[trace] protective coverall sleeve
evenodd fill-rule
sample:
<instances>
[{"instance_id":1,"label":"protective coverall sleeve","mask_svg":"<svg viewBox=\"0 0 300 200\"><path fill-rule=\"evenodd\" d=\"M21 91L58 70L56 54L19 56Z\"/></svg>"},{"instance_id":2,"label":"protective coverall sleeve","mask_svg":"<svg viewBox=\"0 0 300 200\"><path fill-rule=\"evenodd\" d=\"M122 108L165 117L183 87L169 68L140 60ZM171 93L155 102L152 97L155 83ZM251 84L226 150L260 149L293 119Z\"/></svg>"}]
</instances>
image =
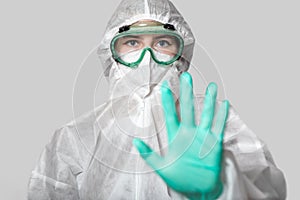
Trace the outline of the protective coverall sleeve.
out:
<instances>
[{"instance_id":1,"label":"protective coverall sleeve","mask_svg":"<svg viewBox=\"0 0 300 200\"><path fill-rule=\"evenodd\" d=\"M224 145L224 165L223 169L224 175L224 188L223 193L220 197L220 199L248 199L265 200L269 199L276 200L286 199L286 184L284 176L280 169L275 164L270 152L267 147L245 124L240 118L234 109L231 106L229 113L223 141Z\"/></svg>"},{"instance_id":2,"label":"protective coverall sleeve","mask_svg":"<svg viewBox=\"0 0 300 200\"><path fill-rule=\"evenodd\" d=\"M80 159L78 156L78 151L74 148L76 142L74 138L71 133L67 129L67 127L56 131L51 141L45 148L41 155L37 165L33 171L29 181L28 196L28 200L51 200L75 200L79 199L78 185L76 179L77 175L81 173L82 169L79 163Z\"/></svg>"}]
</instances>

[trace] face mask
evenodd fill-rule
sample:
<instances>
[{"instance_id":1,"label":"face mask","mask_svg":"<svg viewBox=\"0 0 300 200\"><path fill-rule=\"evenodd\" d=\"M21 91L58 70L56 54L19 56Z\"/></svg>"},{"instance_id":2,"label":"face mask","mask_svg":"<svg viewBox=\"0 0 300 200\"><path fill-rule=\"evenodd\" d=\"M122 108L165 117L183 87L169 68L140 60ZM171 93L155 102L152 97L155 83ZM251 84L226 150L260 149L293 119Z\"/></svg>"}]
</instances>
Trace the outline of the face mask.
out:
<instances>
[{"instance_id":1,"label":"face mask","mask_svg":"<svg viewBox=\"0 0 300 200\"><path fill-rule=\"evenodd\" d=\"M178 78L180 73L177 69L174 64L167 66L162 66L154 61L151 57L150 52L146 52L140 64L135 68L131 68L123 65L119 63L114 63L110 71L109 77L110 85L110 99L118 98L124 96L134 96L143 99L160 92L160 85L166 80L170 82L170 86L174 87L174 91L177 95L176 89L178 86ZM134 59L139 52L132 52L123 56L126 60ZM169 55L158 53L157 55L161 58L168 59Z\"/></svg>"},{"instance_id":2,"label":"face mask","mask_svg":"<svg viewBox=\"0 0 300 200\"><path fill-rule=\"evenodd\" d=\"M110 72L110 99L121 99L123 106L118 105L113 112L117 120L128 117L137 127L147 127L153 124L153 114L155 109L161 109L161 86L164 81L168 81L175 98L179 97L179 74L180 74L175 65L165 66L161 66L152 59L150 53L146 53L141 63L135 68L131 68L118 63L113 65ZM127 57L132 57L133 55L128 54ZM168 55L158 55L162 57ZM118 107L124 107L121 109Z\"/></svg>"}]
</instances>

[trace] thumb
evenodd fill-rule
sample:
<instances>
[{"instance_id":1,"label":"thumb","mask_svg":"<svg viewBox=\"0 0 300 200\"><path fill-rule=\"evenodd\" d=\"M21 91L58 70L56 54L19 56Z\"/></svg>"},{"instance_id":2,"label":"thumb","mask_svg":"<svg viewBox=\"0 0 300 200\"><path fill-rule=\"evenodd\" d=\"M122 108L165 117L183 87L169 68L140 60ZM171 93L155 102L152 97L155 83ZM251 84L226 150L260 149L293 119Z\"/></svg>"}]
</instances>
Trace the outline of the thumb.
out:
<instances>
[{"instance_id":1,"label":"thumb","mask_svg":"<svg viewBox=\"0 0 300 200\"><path fill-rule=\"evenodd\" d=\"M146 144L141 140L136 138L134 139L133 140L133 144L137 149L139 152L142 158L146 161L148 165L154 169L155 171L159 170L160 166L162 166L163 159L162 158L162 157L155 152Z\"/></svg>"}]
</instances>

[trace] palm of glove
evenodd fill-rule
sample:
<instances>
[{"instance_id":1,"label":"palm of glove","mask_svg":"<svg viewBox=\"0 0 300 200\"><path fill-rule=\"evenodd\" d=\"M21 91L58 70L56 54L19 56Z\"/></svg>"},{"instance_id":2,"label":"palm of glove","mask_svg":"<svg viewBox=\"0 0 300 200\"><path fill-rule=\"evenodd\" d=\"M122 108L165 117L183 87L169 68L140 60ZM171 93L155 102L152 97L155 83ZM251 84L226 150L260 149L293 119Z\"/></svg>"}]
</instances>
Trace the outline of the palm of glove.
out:
<instances>
[{"instance_id":1,"label":"palm of glove","mask_svg":"<svg viewBox=\"0 0 300 200\"><path fill-rule=\"evenodd\" d=\"M167 153L163 158L154 152L142 141L138 139L134 139L134 144L145 160L161 177L170 187L177 191L184 193L189 197L198 196L204 196L212 192L219 193L222 187L220 176L221 169L223 133L228 111L228 101L224 101L221 106L215 117L215 107L217 91L217 87L213 82L208 86L205 97L203 110L201 116L201 122L199 126L195 124L192 78L188 73L183 73L180 78L180 111L181 119L179 122L172 93L166 83L162 89L162 101L165 114L169 145Z\"/></svg>"},{"instance_id":2,"label":"palm of glove","mask_svg":"<svg viewBox=\"0 0 300 200\"><path fill-rule=\"evenodd\" d=\"M175 141L170 144L168 154L162 158L161 165L162 163L161 169L157 169L157 173L162 177L169 186L175 190L185 193L196 193L200 192L204 193L212 191L219 180L219 175L221 167L221 156L222 154L221 143L214 138L216 142L212 145L207 145L203 144L208 134L206 130L195 127L180 127L177 134ZM210 152L203 156L200 151ZM194 138L190 137L195 133Z\"/></svg>"}]
</instances>

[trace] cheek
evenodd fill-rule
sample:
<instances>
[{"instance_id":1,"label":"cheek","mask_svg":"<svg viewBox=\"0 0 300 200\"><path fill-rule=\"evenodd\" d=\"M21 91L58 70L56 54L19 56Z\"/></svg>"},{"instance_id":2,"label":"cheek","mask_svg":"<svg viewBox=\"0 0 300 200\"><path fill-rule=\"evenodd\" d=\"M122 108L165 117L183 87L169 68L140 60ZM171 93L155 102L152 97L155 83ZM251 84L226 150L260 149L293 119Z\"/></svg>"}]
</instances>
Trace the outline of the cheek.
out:
<instances>
[{"instance_id":1,"label":"cheek","mask_svg":"<svg viewBox=\"0 0 300 200\"><path fill-rule=\"evenodd\" d=\"M178 49L176 46L172 46L171 50L170 48L170 53L174 56L176 56L179 50Z\"/></svg>"},{"instance_id":2,"label":"cheek","mask_svg":"<svg viewBox=\"0 0 300 200\"><path fill-rule=\"evenodd\" d=\"M117 53L121 55L125 53L126 52L128 52L128 47L127 47L123 45L117 45L115 49Z\"/></svg>"},{"instance_id":3,"label":"cheek","mask_svg":"<svg viewBox=\"0 0 300 200\"><path fill-rule=\"evenodd\" d=\"M120 40L116 41L114 48L114 49L118 54L122 54L126 52L128 47L126 44L125 46L123 41L118 41Z\"/></svg>"},{"instance_id":4,"label":"cheek","mask_svg":"<svg viewBox=\"0 0 300 200\"><path fill-rule=\"evenodd\" d=\"M172 57L176 56L177 52L177 48L175 47L169 47L171 48L164 49L160 49L160 52L169 56Z\"/></svg>"}]
</instances>

